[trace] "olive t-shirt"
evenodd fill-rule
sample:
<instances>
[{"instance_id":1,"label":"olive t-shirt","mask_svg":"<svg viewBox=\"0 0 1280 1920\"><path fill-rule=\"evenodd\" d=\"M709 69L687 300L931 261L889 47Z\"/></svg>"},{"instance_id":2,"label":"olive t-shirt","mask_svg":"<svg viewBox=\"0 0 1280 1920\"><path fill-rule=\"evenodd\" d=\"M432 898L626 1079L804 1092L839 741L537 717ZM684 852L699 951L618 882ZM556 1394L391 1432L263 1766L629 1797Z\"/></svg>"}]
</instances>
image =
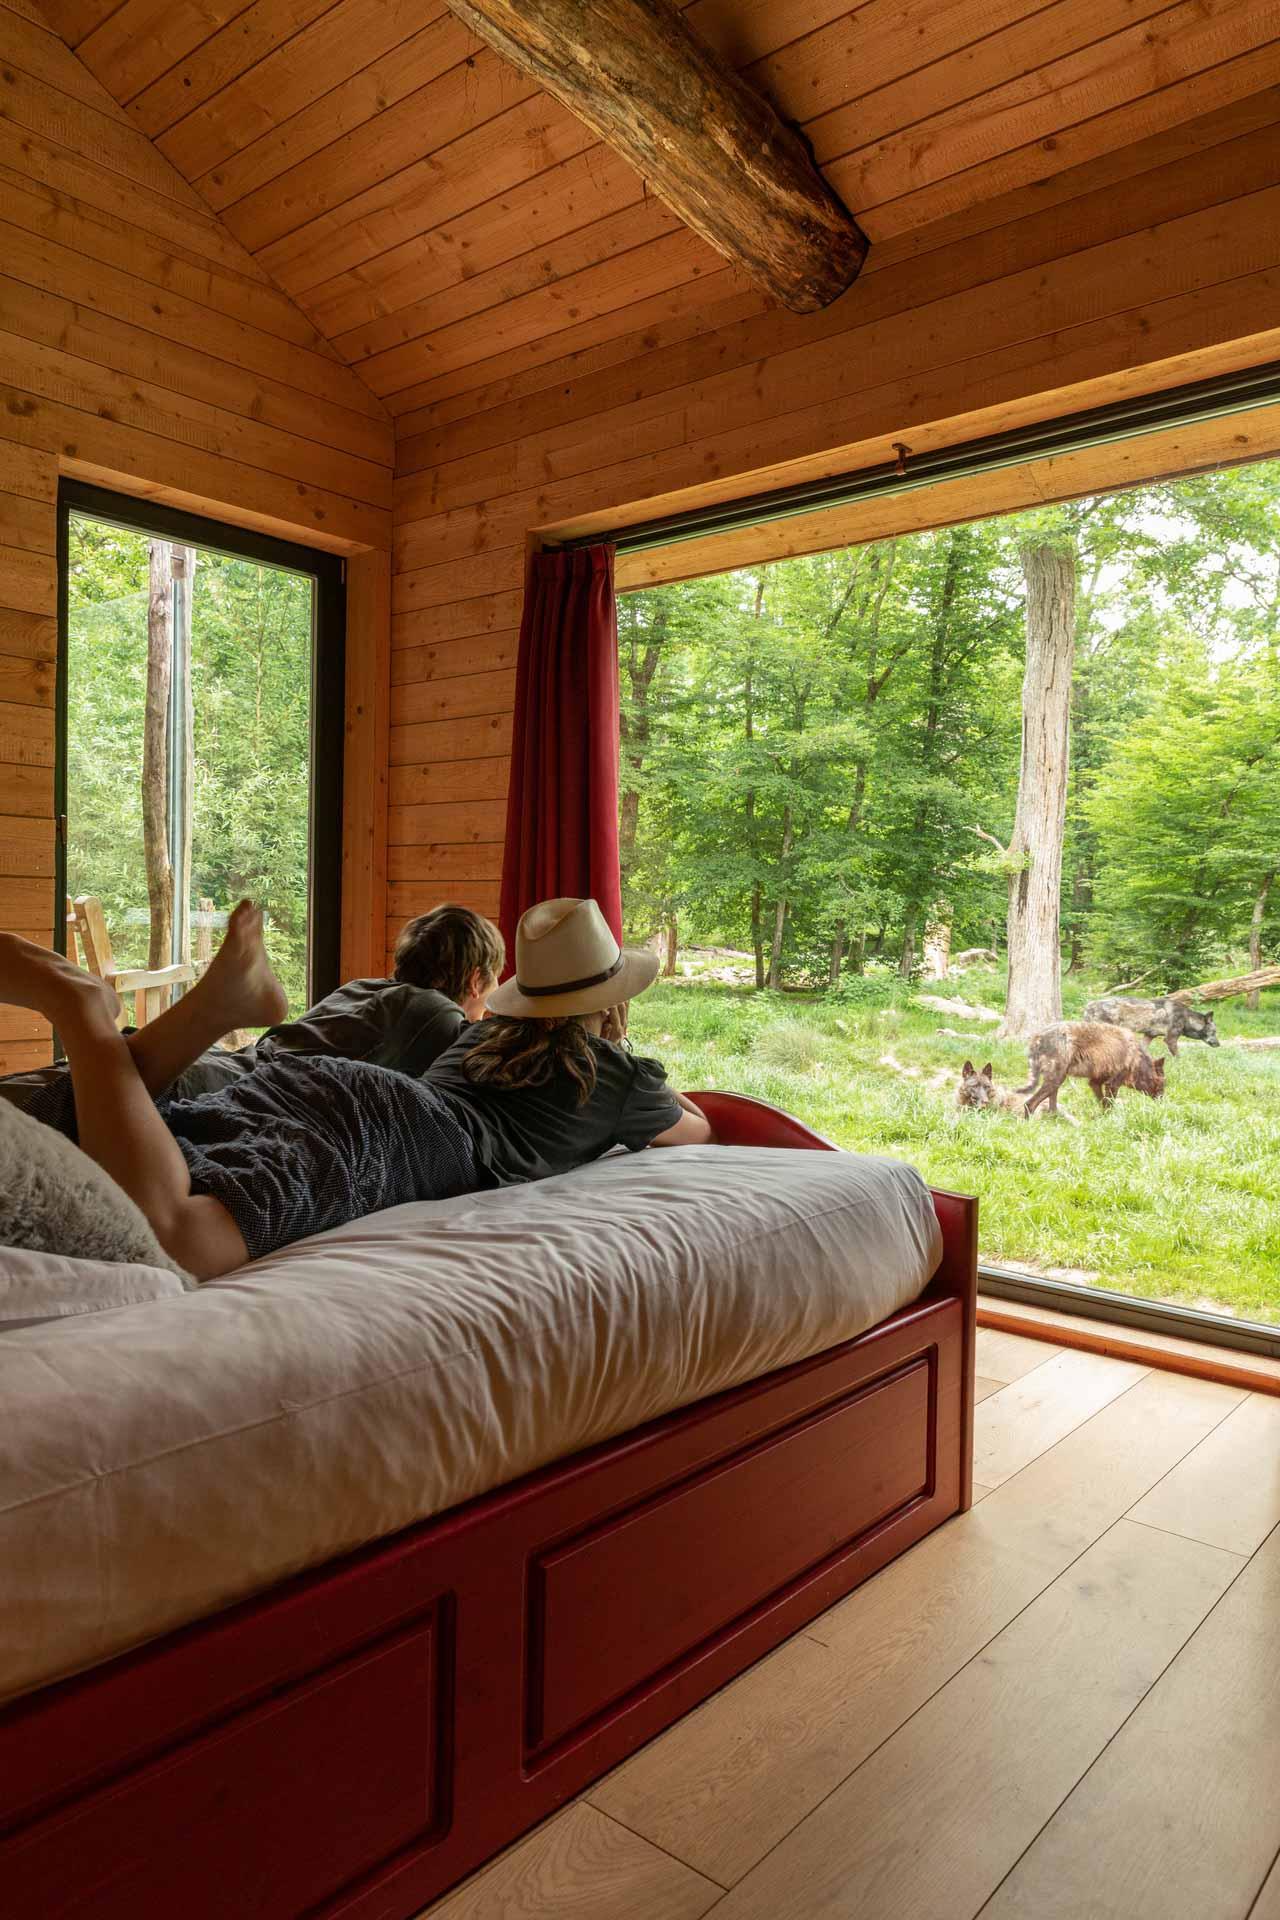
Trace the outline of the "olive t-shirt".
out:
<instances>
[{"instance_id":1,"label":"olive t-shirt","mask_svg":"<svg viewBox=\"0 0 1280 1920\"><path fill-rule=\"evenodd\" d=\"M511 1089L480 1086L468 1079L462 1067L468 1051L485 1033L483 1022L470 1027L424 1074L426 1083L442 1092L473 1140L479 1161L499 1186L546 1178L594 1159L619 1144L637 1152L676 1123L683 1110L666 1083L666 1071L659 1062L630 1054L618 1045L591 1036L597 1071L596 1086L587 1100L579 1105L577 1084L562 1069L538 1086Z\"/></svg>"}]
</instances>

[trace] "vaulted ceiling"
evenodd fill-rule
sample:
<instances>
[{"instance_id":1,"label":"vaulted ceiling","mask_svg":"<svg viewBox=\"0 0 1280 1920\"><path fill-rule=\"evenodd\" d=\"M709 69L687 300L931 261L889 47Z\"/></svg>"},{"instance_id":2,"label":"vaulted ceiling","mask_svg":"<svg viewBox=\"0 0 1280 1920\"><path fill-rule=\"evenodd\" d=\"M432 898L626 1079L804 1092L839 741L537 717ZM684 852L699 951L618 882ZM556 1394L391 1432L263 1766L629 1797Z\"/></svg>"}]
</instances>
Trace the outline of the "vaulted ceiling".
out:
<instances>
[{"instance_id":1,"label":"vaulted ceiling","mask_svg":"<svg viewBox=\"0 0 1280 1920\"><path fill-rule=\"evenodd\" d=\"M643 181L566 110L478 42L439 0L42 0L50 21L136 122L396 415L477 384L489 371L544 346L547 358L612 329L620 333L711 301L755 309L764 299L646 191ZM1016 189L1051 180L1062 170L1172 130L1280 84L1280 6L1261 0L860 0L693 0L686 13L698 32L802 128L823 171L876 247Z\"/></svg>"}]
</instances>

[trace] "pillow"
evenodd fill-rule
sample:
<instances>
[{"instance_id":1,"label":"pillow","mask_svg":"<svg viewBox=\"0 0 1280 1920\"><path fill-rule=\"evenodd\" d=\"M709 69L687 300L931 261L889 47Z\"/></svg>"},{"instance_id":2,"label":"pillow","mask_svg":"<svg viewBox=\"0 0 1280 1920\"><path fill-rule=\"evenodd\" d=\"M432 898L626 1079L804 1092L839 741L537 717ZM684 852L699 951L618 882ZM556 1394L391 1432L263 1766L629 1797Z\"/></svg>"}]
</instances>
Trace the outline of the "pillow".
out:
<instances>
[{"instance_id":1,"label":"pillow","mask_svg":"<svg viewBox=\"0 0 1280 1920\"><path fill-rule=\"evenodd\" d=\"M167 1270L185 1280L187 1276L165 1253L141 1211L102 1169L63 1135L0 1099L0 1247L15 1247L97 1261L120 1262Z\"/></svg>"},{"instance_id":2,"label":"pillow","mask_svg":"<svg viewBox=\"0 0 1280 1920\"><path fill-rule=\"evenodd\" d=\"M181 1277L171 1270L147 1265L75 1259L63 1255L0 1246L0 1335L36 1324L183 1294L187 1289Z\"/></svg>"}]
</instances>

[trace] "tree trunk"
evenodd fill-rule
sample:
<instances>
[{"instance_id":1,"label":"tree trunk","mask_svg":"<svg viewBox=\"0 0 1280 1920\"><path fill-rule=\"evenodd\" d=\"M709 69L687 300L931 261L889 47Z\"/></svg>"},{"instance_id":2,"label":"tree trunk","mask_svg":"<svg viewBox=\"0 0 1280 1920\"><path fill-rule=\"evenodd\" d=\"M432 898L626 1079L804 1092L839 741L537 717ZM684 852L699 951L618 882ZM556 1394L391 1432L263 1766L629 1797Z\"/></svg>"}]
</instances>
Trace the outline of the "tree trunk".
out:
<instances>
[{"instance_id":1,"label":"tree trunk","mask_svg":"<svg viewBox=\"0 0 1280 1920\"><path fill-rule=\"evenodd\" d=\"M199 552L194 548L176 547L171 549L174 580L183 584L174 597L176 620L173 642L173 672L181 677L182 711L178 717L182 734L174 749L182 754L181 782L178 786L182 840L180 865L173 882L174 913L177 919L177 959L185 964L192 960L191 907L194 795L194 694L192 674L192 599Z\"/></svg>"},{"instance_id":2,"label":"tree trunk","mask_svg":"<svg viewBox=\"0 0 1280 1920\"><path fill-rule=\"evenodd\" d=\"M173 582L172 549L168 542L151 541L149 551L148 639L142 774L142 806L144 857L150 914L149 967L169 965L172 955L173 877L169 853L168 818L168 747L173 638Z\"/></svg>"},{"instance_id":3,"label":"tree trunk","mask_svg":"<svg viewBox=\"0 0 1280 1920\"><path fill-rule=\"evenodd\" d=\"M669 911L664 915L663 926L664 948L662 977L669 978L675 976L678 947L678 923L676 913Z\"/></svg>"},{"instance_id":4,"label":"tree trunk","mask_svg":"<svg viewBox=\"0 0 1280 1920\"><path fill-rule=\"evenodd\" d=\"M787 899L784 892L776 901L774 926L767 982L770 989L779 990L781 986L781 962L784 930L787 907ZM792 809L788 803L784 811L784 827L781 854L784 867L792 845Z\"/></svg>"},{"instance_id":5,"label":"tree trunk","mask_svg":"<svg viewBox=\"0 0 1280 1920\"><path fill-rule=\"evenodd\" d=\"M1272 886L1276 878L1276 871L1274 870L1265 876L1254 904L1251 921L1249 940L1249 954L1250 970L1256 972L1262 968L1262 929L1267 905ZM1246 1003L1248 1010L1257 1011L1260 1004L1260 990L1254 987L1247 996Z\"/></svg>"},{"instance_id":6,"label":"tree trunk","mask_svg":"<svg viewBox=\"0 0 1280 1920\"><path fill-rule=\"evenodd\" d=\"M1026 662L1022 701L1022 747L1017 808L1009 852L1008 951L1009 973L1006 1007L998 1037L1024 1039L1061 1018L1060 892L1069 760L1071 679L1074 663L1075 554L1071 551L1045 544L1025 547L1021 556L1026 586Z\"/></svg>"},{"instance_id":7,"label":"tree trunk","mask_svg":"<svg viewBox=\"0 0 1280 1920\"><path fill-rule=\"evenodd\" d=\"M845 944L845 922L840 922L832 938L830 953L828 987L835 988L839 983Z\"/></svg>"},{"instance_id":8,"label":"tree trunk","mask_svg":"<svg viewBox=\"0 0 1280 1920\"><path fill-rule=\"evenodd\" d=\"M909 981L913 975L915 961L916 911L913 906L908 912L904 923L902 944L899 959L899 974L902 979Z\"/></svg>"},{"instance_id":9,"label":"tree trunk","mask_svg":"<svg viewBox=\"0 0 1280 1920\"><path fill-rule=\"evenodd\" d=\"M747 842L755 871L751 892L751 933L755 971L755 991L764 991L766 980L763 943L761 887L759 877L759 838L756 811L756 789L752 787L747 790L745 806ZM745 738L749 746L754 741L754 689L753 660L749 654L744 685L744 714ZM753 618L757 623L761 620L764 601L764 576L761 572L757 577Z\"/></svg>"}]
</instances>

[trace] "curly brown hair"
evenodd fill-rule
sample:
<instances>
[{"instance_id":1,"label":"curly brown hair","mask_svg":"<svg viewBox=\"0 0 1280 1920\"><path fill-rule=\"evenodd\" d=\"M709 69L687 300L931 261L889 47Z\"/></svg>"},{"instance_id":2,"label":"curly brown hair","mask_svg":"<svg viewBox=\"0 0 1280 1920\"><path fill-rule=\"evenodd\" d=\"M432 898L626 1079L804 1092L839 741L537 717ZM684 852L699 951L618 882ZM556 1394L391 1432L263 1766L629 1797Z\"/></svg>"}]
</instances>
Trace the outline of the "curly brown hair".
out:
<instances>
[{"instance_id":1,"label":"curly brown hair","mask_svg":"<svg viewBox=\"0 0 1280 1920\"><path fill-rule=\"evenodd\" d=\"M598 1071L589 1031L580 1016L570 1015L557 1018L512 1018L492 1016L484 1022L481 1036L468 1051L461 1064L464 1075L476 1085L507 1089L545 1085L557 1072L564 1072L576 1085L578 1106L586 1103L594 1090Z\"/></svg>"}]
</instances>

